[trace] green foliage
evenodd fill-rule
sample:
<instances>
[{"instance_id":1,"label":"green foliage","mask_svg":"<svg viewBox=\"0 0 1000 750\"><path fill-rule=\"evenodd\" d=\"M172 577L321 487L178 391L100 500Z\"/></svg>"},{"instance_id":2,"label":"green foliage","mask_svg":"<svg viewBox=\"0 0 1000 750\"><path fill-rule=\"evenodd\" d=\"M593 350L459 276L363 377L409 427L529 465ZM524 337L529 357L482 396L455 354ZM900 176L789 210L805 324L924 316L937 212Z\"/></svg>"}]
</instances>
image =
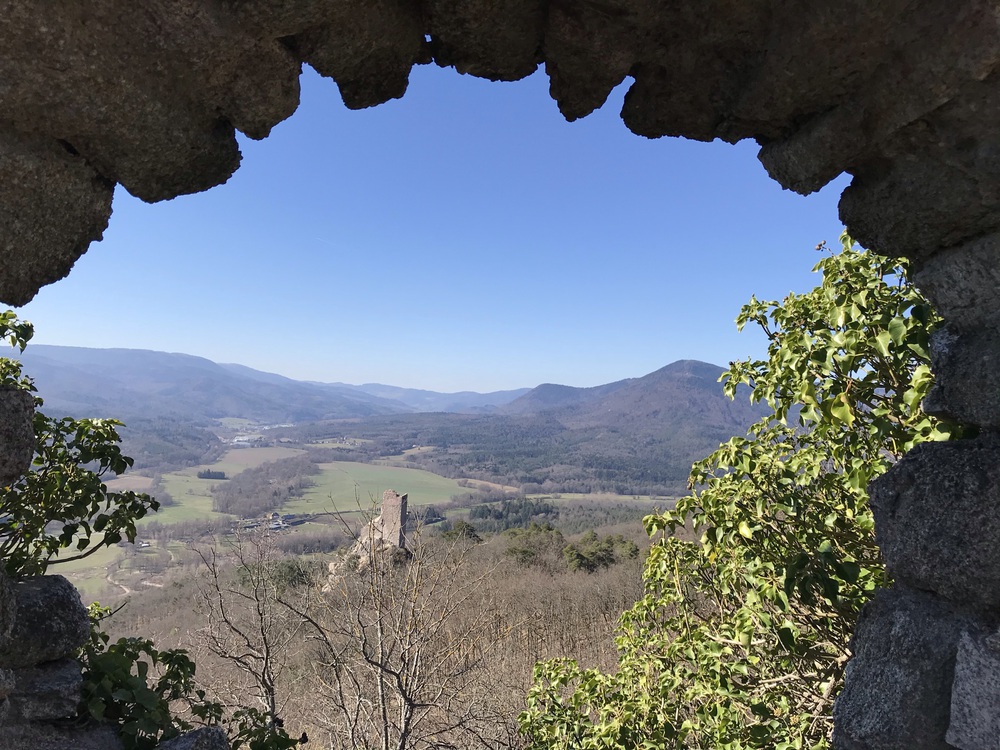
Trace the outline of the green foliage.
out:
<instances>
[{"instance_id":1,"label":"green foliage","mask_svg":"<svg viewBox=\"0 0 1000 750\"><path fill-rule=\"evenodd\" d=\"M232 750L239 750L243 747L247 750L289 750L307 742L308 738L304 732L298 739L291 738L284 729L282 719L270 717L266 712L253 707L246 707L235 711L227 723L232 738L231 743Z\"/></svg>"},{"instance_id":2,"label":"green foliage","mask_svg":"<svg viewBox=\"0 0 1000 750\"><path fill-rule=\"evenodd\" d=\"M0 557L8 574L15 576L43 574L49 564L78 559L126 538L133 541L136 533L135 522L160 506L147 495L133 492L110 492L101 479L108 474L120 474L132 466L132 459L122 454L117 428L122 423L108 419L54 419L36 411L33 422L36 443L32 471L9 486L0 487ZM18 321L14 314L8 311L0 314L0 336L22 352L33 332L30 324ZM35 390L31 380L22 374L19 361L0 357L0 387L14 387L30 392ZM73 548L77 552L53 561L53 556L61 550ZM36 407L42 404L41 399L34 397Z\"/></svg>"},{"instance_id":3,"label":"green foliage","mask_svg":"<svg viewBox=\"0 0 1000 750\"><path fill-rule=\"evenodd\" d=\"M122 638L112 644L108 635L100 629L100 622L111 614L110 610L95 603L90 606L91 636L78 655L83 668L83 683L80 716L117 726L125 750L153 750L159 744L194 728L194 723L178 715L175 708L185 712L200 724L214 725L223 724L230 735L232 750L290 750L307 738L291 739L283 729L281 720L252 707L240 708L226 718L223 704L207 699L205 691L197 687L195 681L196 666L184 649L158 650L148 638Z\"/></svg>"},{"instance_id":4,"label":"green foliage","mask_svg":"<svg viewBox=\"0 0 1000 750\"><path fill-rule=\"evenodd\" d=\"M312 564L302 558L296 557L286 557L268 561L263 572L266 580L273 586L276 591L282 591L309 586L325 574L325 567L319 563ZM237 580L241 586L254 586L255 582L251 571L242 566L237 569Z\"/></svg>"},{"instance_id":5,"label":"green foliage","mask_svg":"<svg viewBox=\"0 0 1000 750\"><path fill-rule=\"evenodd\" d=\"M441 537L448 541L454 541L463 540L478 544L483 541L477 532L476 528L468 522L460 519L455 522L449 530L442 532Z\"/></svg>"},{"instance_id":6,"label":"green foliage","mask_svg":"<svg viewBox=\"0 0 1000 750\"><path fill-rule=\"evenodd\" d=\"M23 352L34 333L33 327L29 322L19 320L13 311L7 310L0 313L0 339L6 340L10 346ZM31 390L31 383L22 375L19 361L8 358L0 358L0 388L15 388Z\"/></svg>"},{"instance_id":7,"label":"green foliage","mask_svg":"<svg viewBox=\"0 0 1000 750\"><path fill-rule=\"evenodd\" d=\"M91 621L91 636L79 655L84 671L81 713L96 720L116 724L126 750L152 750L161 741L170 739L192 728L192 724L173 715L171 702L184 700L195 718L216 724L221 718L222 706L206 700L204 691L196 689L194 682L196 666L183 649L159 651L149 639L124 638L110 644L110 637L99 629L100 621L110 615L110 610L93 603L89 610Z\"/></svg>"},{"instance_id":8,"label":"green foliage","mask_svg":"<svg viewBox=\"0 0 1000 750\"><path fill-rule=\"evenodd\" d=\"M563 548L562 553L569 570L593 573L603 568L609 567L622 559L636 559L639 554L639 547L633 542L624 538L621 534L607 536L602 539L594 530L589 530L578 542L569 544Z\"/></svg>"},{"instance_id":9,"label":"green foliage","mask_svg":"<svg viewBox=\"0 0 1000 750\"><path fill-rule=\"evenodd\" d=\"M724 378L730 396L741 383L750 386L752 399L766 402L775 413L694 466L690 479L697 490L668 513L645 518L647 531L657 539L645 566L645 597L622 616L617 642L621 654L618 673L605 674L563 659L539 664L521 723L534 748L774 748L828 748L832 702L841 688L851 629L861 607L884 582L865 486L918 442L950 438L953 429L921 413L920 404L933 382L927 362L927 341L938 320L905 276L905 266L854 248L845 235L843 252L825 257L815 268L824 275L821 285L805 295L791 294L780 303L752 300L739 315L738 325L758 324L770 340L768 360L733 363ZM700 541L684 542L674 534L693 529Z\"/></svg>"},{"instance_id":10,"label":"green foliage","mask_svg":"<svg viewBox=\"0 0 1000 750\"><path fill-rule=\"evenodd\" d=\"M552 504L543 500L534 500L523 496L511 497L502 496L499 503L488 501L470 508L469 521L475 521L477 529L492 532L498 532L513 528L528 527L532 522L553 521L559 516L559 509Z\"/></svg>"},{"instance_id":11,"label":"green foliage","mask_svg":"<svg viewBox=\"0 0 1000 750\"><path fill-rule=\"evenodd\" d=\"M561 532L548 523L540 524L532 522L528 527L511 529L503 533L507 540L505 554L524 567L539 567L552 571L560 566L561 551L565 546L565 538Z\"/></svg>"}]
</instances>

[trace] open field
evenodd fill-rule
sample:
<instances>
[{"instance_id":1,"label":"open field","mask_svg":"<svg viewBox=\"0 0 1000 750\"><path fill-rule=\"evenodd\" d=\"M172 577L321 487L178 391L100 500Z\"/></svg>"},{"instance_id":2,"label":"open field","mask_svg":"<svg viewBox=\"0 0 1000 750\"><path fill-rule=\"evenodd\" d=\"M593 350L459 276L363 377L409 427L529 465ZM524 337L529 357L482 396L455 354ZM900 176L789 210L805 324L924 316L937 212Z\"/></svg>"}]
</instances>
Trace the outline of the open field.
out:
<instances>
[{"instance_id":1,"label":"open field","mask_svg":"<svg viewBox=\"0 0 1000 750\"><path fill-rule=\"evenodd\" d=\"M304 496L284 505L282 511L290 513L312 513L326 511L355 511L359 500L363 508L369 507L373 499L380 499L384 490L391 489L408 494L410 505L423 505L447 502L451 496L463 492L456 481L421 470L352 462L319 463L322 473L314 478L316 484L307 490Z\"/></svg>"},{"instance_id":2,"label":"open field","mask_svg":"<svg viewBox=\"0 0 1000 750\"><path fill-rule=\"evenodd\" d=\"M236 474L244 469L255 467L267 462L274 461L299 455L306 452L300 449L281 447L265 447L263 448L236 448L228 450L215 464L188 468L176 473L195 475L203 469L210 469L218 471L225 471L227 475Z\"/></svg>"},{"instance_id":3,"label":"open field","mask_svg":"<svg viewBox=\"0 0 1000 750\"><path fill-rule=\"evenodd\" d=\"M315 484L301 497L293 499L279 508L279 512L299 515L341 513L353 517L360 507L367 512L388 488L408 494L411 506L446 505L452 496L463 495L476 490L513 490L502 485L473 480L453 480L422 470L380 463L338 461L319 464L320 474L310 477ZM198 479L198 471L208 470L225 472L227 477L233 477L248 468L302 454L303 450L286 447L230 449L216 462L162 475L162 485L176 503L139 522L139 539L143 538L142 527L153 521L166 525L198 520L235 519L213 511L211 488L222 480ZM64 574L82 589L86 598L123 595L125 589L157 585L156 571L172 565L185 556L186 546L183 539L170 542L182 546L172 550L155 547L124 551L116 547L102 551L85 560L57 566L56 571ZM603 494L588 495L564 493L532 496L560 506L583 503L567 520L581 528L618 522L626 509L617 506L670 507L674 500L662 497ZM282 537L315 534L325 524L331 524L339 530L339 522L330 516L320 515L315 521L283 532ZM144 477L123 477L108 484L114 489L150 490L151 479ZM448 514L451 519L468 516L468 509L455 509ZM108 580L108 569L115 571L112 581Z\"/></svg>"},{"instance_id":4,"label":"open field","mask_svg":"<svg viewBox=\"0 0 1000 750\"><path fill-rule=\"evenodd\" d=\"M338 447L351 448L364 444L372 444L374 440L362 438L341 438L335 437L321 439L315 442L307 443L307 447L322 448L334 448Z\"/></svg>"},{"instance_id":5,"label":"open field","mask_svg":"<svg viewBox=\"0 0 1000 750\"><path fill-rule=\"evenodd\" d=\"M605 493L594 493L590 494L578 493L556 493L554 494L535 494L527 496L532 499L549 501L555 504L584 501L595 503L609 504L614 503L638 503L656 505L664 509L673 507L677 498L663 496L633 495L624 495Z\"/></svg>"},{"instance_id":6,"label":"open field","mask_svg":"<svg viewBox=\"0 0 1000 750\"><path fill-rule=\"evenodd\" d=\"M280 508L283 513L349 512L357 508L357 498L366 509L371 503L371 498L380 499L384 490L392 489L409 494L410 504L419 505L445 502L453 495L463 491L456 481L421 470L353 462L319 463L321 473L313 478L316 484L307 490L303 497L294 499ZM160 523L169 524L193 520L229 517L212 510L211 488L221 480L198 479L197 473L203 470L224 471L229 478L250 467L301 454L301 450L279 447L238 449L230 450L216 462L210 465L192 467L162 476L163 486L175 501L175 505L167 507L143 520L141 524L154 520Z\"/></svg>"},{"instance_id":7,"label":"open field","mask_svg":"<svg viewBox=\"0 0 1000 750\"><path fill-rule=\"evenodd\" d=\"M152 520L165 524L222 517L228 517L212 511L211 487L220 480L198 479L197 474L202 470L223 471L229 477L235 476L245 469L259 466L264 463L303 454L303 450L281 447L243 448L228 450L216 463L192 467L162 475L163 488L175 499L175 505L163 508L140 523L147 523Z\"/></svg>"},{"instance_id":8,"label":"open field","mask_svg":"<svg viewBox=\"0 0 1000 750\"><path fill-rule=\"evenodd\" d=\"M83 601L87 604L100 598L107 584L106 579L108 567L120 556L121 550L116 546L102 549L85 559L54 564L49 569L48 573L63 575L69 580L80 590ZM67 550L65 556L70 557L74 552Z\"/></svg>"},{"instance_id":9,"label":"open field","mask_svg":"<svg viewBox=\"0 0 1000 750\"><path fill-rule=\"evenodd\" d=\"M519 493L519 488L513 486L500 484L481 480L469 479L462 479L461 482L466 490L487 491L499 491L513 493Z\"/></svg>"},{"instance_id":10,"label":"open field","mask_svg":"<svg viewBox=\"0 0 1000 750\"><path fill-rule=\"evenodd\" d=\"M244 418L230 417L224 417L218 419L219 424L226 428L236 430L251 427L260 424L254 420Z\"/></svg>"},{"instance_id":11,"label":"open field","mask_svg":"<svg viewBox=\"0 0 1000 750\"><path fill-rule=\"evenodd\" d=\"M163 524L170 524L188 521L209 519L223 516L214 511L210 489L219 480L208 480L180 474L169 474L162 477L163 486L174 500L176 504L161 508L159 512L149 515L139 523L140 526L153 520Z\"/></svg>"}]
</instances>

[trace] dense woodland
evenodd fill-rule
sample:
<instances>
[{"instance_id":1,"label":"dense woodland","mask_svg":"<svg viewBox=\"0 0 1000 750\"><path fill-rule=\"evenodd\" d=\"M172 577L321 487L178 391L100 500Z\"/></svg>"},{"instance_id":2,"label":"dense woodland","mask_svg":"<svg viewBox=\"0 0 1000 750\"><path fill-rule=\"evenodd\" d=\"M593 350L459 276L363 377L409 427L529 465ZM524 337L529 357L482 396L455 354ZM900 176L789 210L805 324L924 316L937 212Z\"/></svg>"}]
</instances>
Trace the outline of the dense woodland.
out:
<instances>
[{"instance_id":1,"label":"dense woodland","mask_svg":"<svg viewBox=\"0 0 1000 750\"><path fill-rule=\"evenodd\" d=\"M245 518L251 518L277 509L290 499L301 495L302 491L311 485L310 477L319 473L319 467L306 456L297 456L246 469L230 479L214 485L212 489L213 509L218 512Z\"/></svg>"},{"instance_id":2,"label":"dense woodland","mask_svg":"<svg viewBox=\"0 0 1000 750\"><path fill-rule=\"evenodd\" d=\"M206 426L169 418L148 418L136 417L129 419L122 431L123 451L134 460L133 470L151 475L213 462L225 451L225 445L213 431Z\"/></svg>"},{"instance_id":3,"label":"dense woodland","mask_svg":"<svg viewBox=\"0 0 1000 750\"><path fill-rule=\"evenodd\" d=\"M734 428L711 430L689 426L674 433L643 435L632 428L609 426L569 428L550 415L515 417L488 415L419 414L403 416L378 417L360 422L337 422L319 423L278 431L281 437L307 442L340 437L362 440L356 446L335 451L336 460L370 461L403 454L417 444L435 449L406 455L409 465L448 477L464 477L518 487L525 493L606 493L628 495L678 495L684 490L691 463L720 442L731 436Z\"/></svg>"}]
</instances>

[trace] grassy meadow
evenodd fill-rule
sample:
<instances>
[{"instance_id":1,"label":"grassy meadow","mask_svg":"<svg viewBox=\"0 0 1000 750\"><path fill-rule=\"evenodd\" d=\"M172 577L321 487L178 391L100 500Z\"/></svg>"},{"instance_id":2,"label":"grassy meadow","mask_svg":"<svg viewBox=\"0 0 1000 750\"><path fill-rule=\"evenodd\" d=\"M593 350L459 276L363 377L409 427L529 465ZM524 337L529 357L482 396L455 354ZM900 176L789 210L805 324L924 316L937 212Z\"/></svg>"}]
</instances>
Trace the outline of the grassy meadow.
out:
<instances>
[{"instance_id":1,"label":"grassy meadow","mask_svg":"<svg viewBox=\"0 0 1000 750\"><path fill-rule=\"evenodd\" d=\"M315 484L301 497L293 499L279 508L279 512L297 514L350 513L359 507L367 512L388 488L408 495L412 506L447 502L451 496L464 491L457 482L425 471L399 467L348 462L319 463L321 473L311 478ZM142 528L152 522L168 525L186 522L226 519L231 521L235 517L213 511L211 488L221 480L199 479L196 474L204 470L221 471L232 477L249 468L302 454L304 450L284 447L230 449L215 463L196 466L161 475L161 484L175 502L138 522L139 539L143 538ZM56 565L52 571L65 575L76 584L88 601L112 591L117 594L130 585L136 585L135 576L143 570L145 559L163 556L164 551L151 548L140 549L128 560L119 547L100 550L86 559ZM147 477L127 475L107 482L109 490L147 492L152 490L153 480ZM307 533L316 525L308 524L282 533L289 534ZM109 569L121 569L109 579Z\"/></svg>"},{"instance_id":2,"label":"grassy meadow","mask_svg":"<svg viewBox=\"0 0 1000 750\"><path fill-rule=\"evenodd\" d=\"M307 490L303 497L294 500L284 506L284 511L289 513L344 512L357 510L359 502L363 510L369 508L375 500L380 500L384 491L390 489L409 495L408 502L412 505L423 505L447 502L451 496L463 491L456 480L444 478L426 471L389 466L351 462L320 463L321 474L314 477L315 485Z\"/></svg>"},{"instance_id":3,"label":"grassy meadow","mask_svg":"<svg viewBox=\"0 0 1000 750\"><path fill-rule=\"evenodd\" d=\"M349 512L357 509L359 501L365 510L389 488L409 495L409 502L415 506L445 502L453 495L463 491L456 480L444 478L426 471L399 467L351 462L332 462L318 465L322 473L311 478L316 483L301 496L280 507L280 512L301 514L328 512ZM163 508L148 519L167 524L193 520L229 517L212 510L211 488L220 480L200 479L196 475L204 470L223 471L231 478L247 468L305 453L298 449L280 447L235 449L228 451L215 463L188 468L162 475L163 488L174 498L175 505Z\"/></svg>"}]
</instances>

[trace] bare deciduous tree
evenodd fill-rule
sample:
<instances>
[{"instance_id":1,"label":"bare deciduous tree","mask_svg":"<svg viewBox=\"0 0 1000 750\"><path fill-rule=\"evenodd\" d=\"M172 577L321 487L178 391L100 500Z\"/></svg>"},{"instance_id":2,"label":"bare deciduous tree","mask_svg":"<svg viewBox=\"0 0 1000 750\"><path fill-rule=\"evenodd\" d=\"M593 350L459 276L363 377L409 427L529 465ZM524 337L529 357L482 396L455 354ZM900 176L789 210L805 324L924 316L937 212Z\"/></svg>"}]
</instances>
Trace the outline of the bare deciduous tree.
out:
<instances>
[{"instance_id":1,"label":"bare deciduous tree","mask_svg":"<svg viewBox=\"0 0 1000 750\"><path fill-rule=\"evenodd\" d=\"M279 720L291 691L289 665L300 648L304 620L282 601L290 582L282 573L272 537L262 533L238 535L222 556L215 548L197 551L205 567L205 575L199 588L200 604L206 622L200 633L202 642L215 657L237 668L224 671L225 679L216 679L212 689L231 707L244 708L254 703L273 721ZM215 670L217 675L222 676L224 670Z\"/></svg>"},{"instance_id":2,"label":"bare deciduous tree","mask_svg":"<svg viewBox=\"0 0 1000 750\"><path fill-rule=\"evenodd\" d=\"M409 555L388 550L373 555L370 562L362 560L357 570L344 570L309 611L296 610L310 625L315 645L315 667L321 723L330 735L332 747L356 750L412 750L459 747L509 748L518 742L511 717L493 698L490 689L489 654L512 633L515 627L497 613L491 569L475 571L467 564L473 548L467 543L421 542L419 535L411 538Z\"/></svg>"}]
</instances>

